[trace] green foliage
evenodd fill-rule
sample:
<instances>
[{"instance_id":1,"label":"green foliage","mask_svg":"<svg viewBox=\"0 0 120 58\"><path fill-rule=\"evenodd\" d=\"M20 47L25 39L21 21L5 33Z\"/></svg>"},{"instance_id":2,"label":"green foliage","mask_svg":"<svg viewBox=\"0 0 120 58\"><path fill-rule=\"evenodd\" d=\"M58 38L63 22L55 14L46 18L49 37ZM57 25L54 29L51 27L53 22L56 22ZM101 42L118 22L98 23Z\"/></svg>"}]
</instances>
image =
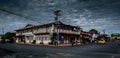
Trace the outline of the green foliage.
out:
<instances>
[{"instance_id":1,"label":"green foliage","mask_svg":"<svg viewBox=\"0 0 120 58\"><path fill-rule=\"evenodd\" d=\"M49 42L49 44L53 44L53 42Z\"/></svg>"},{"instance_id":2,"label":"green foliage","mask_svg":"<svg viewBox=\"0 0 120 58\"><path fill-rule=\"evenodd\" d=\"M115 37L120 36L120 34L119 33L118 33L111 34L111 37L114 37L117 36Z\"/></svg>"},{"instance_id":3,"label":"green foliage","mask_svg":"<svg viewBox=\"0 0 120 58\"><path fill-rule=\"evenodd\" d=\"M97 34L98 34L98 31L96 29L92 29L88 32L91 32Z\"/></svg>"},{"instance_id":4,"label":"green foliage","mask_svg":"<svg viewBox=\"0 0 120 58\"><path fill-rule=\"evenodd\" d=\"M15 35L15 33L8 32L1 36L2 39L10 39L14 37Z\"/></svg>"}]
</instances>

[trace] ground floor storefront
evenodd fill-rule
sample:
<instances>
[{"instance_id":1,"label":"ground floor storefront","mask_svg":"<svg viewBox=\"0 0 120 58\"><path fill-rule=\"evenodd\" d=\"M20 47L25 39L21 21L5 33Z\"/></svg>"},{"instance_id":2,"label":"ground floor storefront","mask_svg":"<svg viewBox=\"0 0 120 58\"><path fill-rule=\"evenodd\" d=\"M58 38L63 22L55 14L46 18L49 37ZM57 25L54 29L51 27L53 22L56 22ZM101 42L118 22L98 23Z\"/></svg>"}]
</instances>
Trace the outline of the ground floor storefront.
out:
<instances>
[{"instance_id":1,"label":"ground floor storefront","mask_svg":"<svg viewBox=\"0 0 120 58\"><path fill-rule=\"evenodd\" d=\"M23 36L16 36L16 43L20 43L33 44L39 44L50 45L48 44L53 45L57 45L66 44L70 44L74 42L74 44L79 44L81 41L80 35L72 34L58 33L53 33L51 36L49 33L46 33L42 34L37 34L29 36L21 35Z\"/></svg>"},{"instance_id":2,"label":"ground floor storefront","mask_svg":"<svg viewBox=\"0 0 120 58\"><path fill-rule=\"evenodd\" d=\"M58 34L59 33L54 33L52 38L51 39L51 43L52 41L54 45L55 43L60 44L71 44L73 42L77 44L78 43L80 43L80 36L79 35L71 34L60 33Z\"/></svg>"}]
</instances>

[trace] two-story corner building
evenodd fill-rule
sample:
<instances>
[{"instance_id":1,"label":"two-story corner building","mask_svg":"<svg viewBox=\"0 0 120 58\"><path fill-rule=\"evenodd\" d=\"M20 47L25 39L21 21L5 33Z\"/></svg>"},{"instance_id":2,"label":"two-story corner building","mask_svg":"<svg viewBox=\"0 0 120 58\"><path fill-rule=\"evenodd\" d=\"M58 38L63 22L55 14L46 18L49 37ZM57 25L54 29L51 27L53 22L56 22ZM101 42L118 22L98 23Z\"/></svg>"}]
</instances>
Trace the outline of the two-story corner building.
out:
<instances>
[{"instance_id":1,"label":"two-story corner building","mask_svg":"<svg viewBox=\"0 0 120 58\"><path fill-rule=\"evenodd\" d=\"M68 25L63 23L59 21L56 21L51 23L40 25L33 25L29 24L23 28L21 29L16 30L16 42L18 43L22 42L27 43L34 43L38 44L42 43L45 44L49 44L51 42L55 42L56 41L60 44L67 44L71 43L72 39L73 40L77 42L80 42L80 27Z\"/></svg>"}]
</instances>

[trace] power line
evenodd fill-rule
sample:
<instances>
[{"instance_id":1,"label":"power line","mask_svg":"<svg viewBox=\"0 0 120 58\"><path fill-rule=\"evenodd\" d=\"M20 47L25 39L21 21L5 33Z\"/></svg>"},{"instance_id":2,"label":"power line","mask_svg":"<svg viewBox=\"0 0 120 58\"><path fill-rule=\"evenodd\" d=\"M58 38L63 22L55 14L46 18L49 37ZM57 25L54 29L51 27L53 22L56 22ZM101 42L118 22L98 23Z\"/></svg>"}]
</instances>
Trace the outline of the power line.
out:
<instances>
[{"instance_id":1,"label":"power line","mask_svg":"<svg viewBox=\"0 0 120 58\"><path fill-rule=\"evenodd\" d=\"M30 19L32 21L36 21L34 22L41 23L39 22L36 20L34 20L34 18L26 16L19 14L12 12L8 10L2 9L0 7L0 11L6 12L10 14L14 15L25 18L26 19Z\"/></svg>"}]
</instances>

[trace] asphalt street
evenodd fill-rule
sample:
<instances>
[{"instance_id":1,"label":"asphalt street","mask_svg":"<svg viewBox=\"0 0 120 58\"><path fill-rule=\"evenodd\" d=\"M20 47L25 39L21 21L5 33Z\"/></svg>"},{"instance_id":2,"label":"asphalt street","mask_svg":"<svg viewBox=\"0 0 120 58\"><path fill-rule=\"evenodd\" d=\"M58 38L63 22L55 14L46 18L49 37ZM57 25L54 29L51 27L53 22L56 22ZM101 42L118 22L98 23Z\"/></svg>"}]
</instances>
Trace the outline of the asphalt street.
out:
<instances>
[{"instance_id":1,"label":"asphalt street","mask_svg":"<svg viewBox=\"0 0 120 58\"><path fill-rule=\"evenodd\" d=\"M0 48L9 50L15 52L8 56L7 57L5 56L2 58L6 57L4 58L120 58L120 41L116 41L114 42L108 42L104 45L100 44L84 44L72 47L70 46L58 46L60 47L54 46L41 46L29 45L25 44L27 45L19 44L12 44L8 43L0 44Z\"/></svg>"}]
</instances>

